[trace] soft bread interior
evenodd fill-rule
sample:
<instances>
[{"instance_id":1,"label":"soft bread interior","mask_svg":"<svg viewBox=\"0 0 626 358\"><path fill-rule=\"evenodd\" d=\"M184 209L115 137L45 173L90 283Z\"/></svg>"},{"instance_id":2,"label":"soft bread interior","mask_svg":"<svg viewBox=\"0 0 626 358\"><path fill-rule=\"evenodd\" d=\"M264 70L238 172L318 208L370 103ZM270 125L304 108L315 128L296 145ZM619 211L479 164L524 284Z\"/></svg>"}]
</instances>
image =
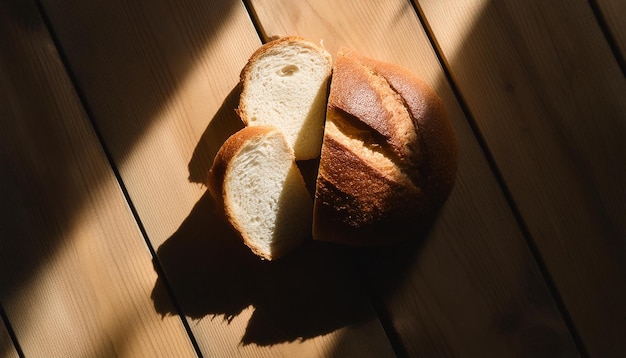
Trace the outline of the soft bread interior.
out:
<instances>
[{"instance_id":1,"label":"soft bread interior","mask_svg":"<svg viewBox=\"0 0 626 358\"><path fill-rule=\"evenodd\" d=\"M231 217L231 221L241 233L245 242L255 253L269 260L279 257L301 243L310 234L312 210L312 202L302 177L294 161L293 153L282 133L276 130L265 135L249 140L240 150L230 163L224 185L225 207Z\"/></svg>"},{"instance_id":2,"label":"soft bread interior","mask_svg":"<svg viewBox=\"0 0 626 358\"><path fill-rule=\"evenodd\" d=\"M326 108L327 84L331 69L330 58L322 48L313 47L304 41L286 41L269 48L260 56L251 61L244 78L246 88L242 94L240 108L247 125L272 125L281 129L285 134L289 143L293 148L297 160L316 158L319 154L322 140L324 119Z\"/></svg>"}]
</instances>

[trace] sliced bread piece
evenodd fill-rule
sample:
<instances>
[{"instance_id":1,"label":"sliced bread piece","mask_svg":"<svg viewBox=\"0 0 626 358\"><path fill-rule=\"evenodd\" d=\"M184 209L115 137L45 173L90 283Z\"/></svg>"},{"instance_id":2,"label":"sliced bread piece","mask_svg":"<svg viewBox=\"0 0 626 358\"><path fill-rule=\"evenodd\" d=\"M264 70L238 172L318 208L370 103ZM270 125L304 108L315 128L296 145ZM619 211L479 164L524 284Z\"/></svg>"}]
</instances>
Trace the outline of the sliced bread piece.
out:
<instances>
[{"instance_id":1,"label":"sliced bread piece","mask_svg":"<svg viewBox=\"0 0 626 358\"><path fill-rule=\"evenodd\" d=\"M311 235L312 209L312 200L301 174L296 165L292 148L288 144L284 135L279 129L269 126L245 127L227 139L218 152L208 176L208 188L218 206L249 248L257 255L268 260L279 258L300 244Z\"/></svg>"},{"instance_id":2,"label":"sliced bread piece","mask_svg":"<svg viewBox=\"0 0 626 358\"><path fill-rule=\"evenodd\" d=\"M240 77L242 88L238 112L242 120L247 126L262 125L274 125L285 133L289 144L293 147L297 160L315 159L319 156L322 141L328 89L328 82L332 67L330 54L318 45L298 37L291 36L277 39L266 44L255 51L242 71Z\"/></svg>"},{"instance_id":3,"label":"sliced bread piece","mask_svg":"<svg viewBox=\"0 0 626 358\"><path fill-rule=\"evenodd\" d=\"M329 98L325 132L319 168L315 198L313 236L314 240L329 241L361 246L384 245L394 243L407 238L430 223L433 215L444 203L454 184L457 165L457 143L442 101L432 89L408 70L396 65L370 59L350 49L342 49L336 58Z\"/></svg>"}]
</instances>

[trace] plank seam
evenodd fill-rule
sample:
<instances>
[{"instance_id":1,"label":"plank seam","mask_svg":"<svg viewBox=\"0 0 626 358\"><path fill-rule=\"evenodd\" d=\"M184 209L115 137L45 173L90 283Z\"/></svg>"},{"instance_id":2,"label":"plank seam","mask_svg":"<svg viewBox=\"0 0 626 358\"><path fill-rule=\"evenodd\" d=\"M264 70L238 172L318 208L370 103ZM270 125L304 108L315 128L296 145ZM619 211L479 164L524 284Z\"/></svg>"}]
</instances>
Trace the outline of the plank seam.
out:
<instances>
[{"instance_id":1,"label":"plank seam","mask_svg":"<svg viewBox=\"0 0 626 358\"><path fill-rule=\"evenodd\" d=\"M440 46L435 37L434 33L425 16L418 0L406 0L410 1L417 16L437 57L445 77L481 149L510 209L526 243L534 259L548 289L575 345L582 357L590 357L570 315L555 283L549 272L548 268L517 205L495 160L464 98L451 72L449 64Z\"/></svg>"},{"instance_id":2,"label":"plank seam","mask_svg":"<svg viewBox=\"0 0 626 358\"><path fill-rule=\"evenodd\" d=\"M80 89L76 77L64 52L59 39L55 32L43 5L40 0L34 0L44 24L67 75L74 89L79 102L94 132L117 182L145 243L153 259L153 266L159 278L163 280L164 286L181 321L196 354L199 358L203 357L199 346L176 298L154 249L149 240L147 232L132 201L129 193L123 181L120 173L118 169L99 129L95 122L93 114L83 93ZM5 319L4 312L0 308L0 311ZM22 351L18 349L18 354ZM19 347L15 341L16 347Z\"/></svg>"},{"instance_id":3,"label":"plank seam","mask_svg":"<svg viewBox=\"0 0 626 358\"><path fill-rule=\"evenodd\" d=\"M623 55L619 48L618 44L613 33L610 28L602 11L596 0L588 0L588 2L596 20L608 44L617 63L621 70L623 75L626 76L626 60Z\"/></svg>"},{"instance_id":4,"label":"plank seam","mask_svg":"<svg viewBox=\"0 0 626 358\"><path fill-rule=\"evenodd\" d=\"M0 306L0 317L1 317L10 338L19 357L25 357L25 356L17 338L16 334L11 325L7 315L1 304Z\"/></svg>"},{"instance_id":5,"label":"plank seam","mask_svg":"<svg viewBox=\"0 0 626 358\"><path fill-rule=\"evenodd\" d=\"M409 357L409 353L403 343L401 336L394 325L389 312L384 303L379 299L375 299L378 295L372 293L370 287L370 301L375 312L392 349L396 357L400 358L403 357ZM363 284L367 288L367 284Z\"/></svg>"},{"instance_id":6,"label":"plank seam","mask_svg":"<svg viewBox=\"0 0 626 358\"><path fill-rule=\"evenodd\" d=\"M256 31L263 44L267 43L269 39L263 27L256 11L255 10L253 5L250 0L242 0L242 2Z\"/></svg>"}]
</instances>

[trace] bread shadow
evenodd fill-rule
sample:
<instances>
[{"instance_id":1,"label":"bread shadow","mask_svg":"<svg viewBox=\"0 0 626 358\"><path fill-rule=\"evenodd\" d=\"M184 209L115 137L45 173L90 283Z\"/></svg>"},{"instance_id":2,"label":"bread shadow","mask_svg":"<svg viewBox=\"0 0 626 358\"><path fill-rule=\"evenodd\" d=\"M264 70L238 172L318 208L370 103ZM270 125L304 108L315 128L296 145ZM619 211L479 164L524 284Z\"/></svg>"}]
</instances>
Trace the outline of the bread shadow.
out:
<instances>
[{"instance_id":1,"label":"bread shadow","mask_svg":"<svg viewBox=\"0 0 626 358\"><path fill-rule=\"evenodd\" d=\"M226 140L230 136L244 127L243 123L235 111L238 106L239 99L241 92L241 86L237 85L231 90L203 133L199 141L194 150L188 166L189 175L188 180L194 183L206 184L208 172L212 165L215 156L221 146Z\"/></svg>"},{"instance_id":2,"label":"bread shadow","mask_svg":"<svg viewBox=\"0 0 626 358\"><path fill-rule=\"evenodd\" d=\"M263 346L298 340L304 340L328 333L345 326L358 324L371 317L371 309L363 291L350 255L345 248L309 240L284 258L274 261L263 261L253 254L225 221L215 213L213 198L206 192L176 232L158 248L157 257L183 314L193 319L200 319L207 316L220 317L229 322L249 306L253 306L254 310L241 341L245 345L251 343ZM163 315L177 314L178 310L169 303L166 286L160 277L151 293L156 310Z\"/></svg>"},{"instance_id":3,"label":"bread shadow","mask_svg":"<svg viewBox=\"0 0 626 358\"><path fill-rule=\"evenodd\" d=\"M251 305L254 309L240 343L265 346L317 337L347 326L357 325L371 319L377 312L381 320L386 320L382 303L375 302L381 291L393 290L402 280L415 257L423 240L410 240L404 244L383 248L362 249L314 241L309 236L304 244L280 259L273 261L264 261L252 253L220 213L216 212L214 200L207 190L174 234L157 249L155 263L164 274L157 279L151 295L156 311L163 315L179 314L197 320L208 316L212 318L221 317L227 324ZM220 147L228 137L244 127L236 113L241 87L236 85L225 99L201 137L188 164L190 182L205 184L207 174ZM319 159L296 162L309 192L314 197ZM178 306L172 305L171 295ZM372 310L372 300L377 311Z\"/></svg>"},{"instance_id":4,"label":"bread shadow","mask_svg":"<svg viewBox=\"0 0 626 358\"><path fill-rule=\"evenodd\" d=\"M432 220L423 223L419 229L399 239L395 238L390 238L393 243L387 246L367 247L352 250L354 261L364 284L364 289L371 293L372 302L376 305L383 303L375 301L391 296L407 279L413 266L418 259L419 254L426 241L433 226L436 215L433 213ZM386 312L378 310L382 307L376 307L379 314L385 316Z\"/></svg>"}]
</instances>

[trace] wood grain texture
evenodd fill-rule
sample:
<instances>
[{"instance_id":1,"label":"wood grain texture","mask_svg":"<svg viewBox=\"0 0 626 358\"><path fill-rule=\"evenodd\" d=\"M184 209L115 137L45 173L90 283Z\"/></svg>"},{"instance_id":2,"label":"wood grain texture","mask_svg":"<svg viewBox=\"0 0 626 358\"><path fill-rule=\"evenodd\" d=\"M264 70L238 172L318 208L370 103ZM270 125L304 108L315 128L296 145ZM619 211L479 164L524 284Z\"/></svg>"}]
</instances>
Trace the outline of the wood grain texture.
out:
<instances>
[{"instance_id":1,"label":"wood grain texture","mask_svg":"<svg viewBox=\"0 0 626 358\"><path fill-rule=\"evenodd\" d=\"M152 258L103 151L84 111L39 13L32 1L1 1L0 6L0 144L0 224L2 231L0 249L0 303L5 311L24 354L29 357L110 356L143 357L166 356L177 357L196 355L179 317L161 317L153 308L150 294L156 275L152 265Z\"/></svg>"},{"instance_id":2,"label":"wood grain texture","mask_svg":"<svg viewBox=\"0 0 626 358\"><path fill-rule=\"evenodd\" d=\"M233 111L237 107L239 71L261 42L243 4L238 1L165 0L132 2L91 0L87 1L43 1L43 5L89 108L115 163L167 277L204 356L332 356L338 351L354 356L369 354L388 356L393 353L380 323L366 297L360 294L349 271L343 270L331 249L316 246L306 247L291 259L269 264L254 257L216 214L210 197L202 185L217 149L229 135L243 126ZM162 280L156 280L152 293L155 311L168 316L176 311L162 298L167 291ZM334 269L347 272L330 276Z\"/></svg>"},{"instance_id":3,"label":"wood grain texture","mask_svg":"<svg viewBox=\"0 0 626 358\"><path fill-rule=\"evenodd\" d=\"M626 23L624 20L626 17L626 2L621 0L594 0L600 10L602 17L605 22L618 50L621 57L622 61L626 60Z\"/></svg>"},{"instance_id":4,"label":"wood grain texture","mask_svg":"<svg viewBox=\"0 0 626 358\"><path fill-rule=\"evenodd\" d=\"M419 3L448 64L451 73L489 148L586 348L592 356L622 356L626 354L626 248L624 240L626 236L626 192L623 187L626 180L626 83L587 1L493 1L469 0L450 2L424 0Z\"/></svg>"},{"instance_id":5,"label":"wood grain texture","mask_svg":"<svg viewBox=\"0 0 626 358\"><path fill-rule=\"evenodd\" d=\"M340 46L349 46L371 57L400 64L410 69L431 84L444 100L458 137L460 161L456 185L451 196L427 236L408 244L387 249L360 253L356 259L381 313L387 315L397 335L396 352L401 355L420 356L576 356L578 352L544 282L533 257L459 105L446 80L436 56L410 3L402 1L361 2L253 0L252 5L266 36L294 34L322 42L333 55Z\"/></svg>"}]
</instances>

